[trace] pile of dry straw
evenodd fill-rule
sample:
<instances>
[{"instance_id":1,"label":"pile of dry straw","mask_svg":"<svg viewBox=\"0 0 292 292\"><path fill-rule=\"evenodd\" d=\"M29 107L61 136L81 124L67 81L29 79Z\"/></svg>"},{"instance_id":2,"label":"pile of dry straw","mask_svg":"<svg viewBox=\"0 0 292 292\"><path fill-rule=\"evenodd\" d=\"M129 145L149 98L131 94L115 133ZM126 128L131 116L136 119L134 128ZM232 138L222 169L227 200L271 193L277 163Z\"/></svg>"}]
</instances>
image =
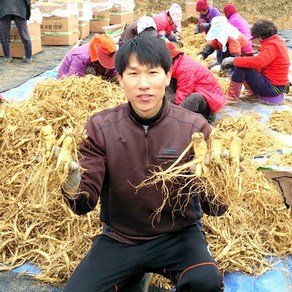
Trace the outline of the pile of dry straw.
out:
<instances>
[{"instance_id":1,"label":"pile of dry straw","mask_svg":"<svg viewBox=\"0 0 292 292\"><path fill-rule=\"evenodd\" d=\"M51 125L57 140L69 129L77 146L84 138L83 127L89 116L96 112L125 102L124 94L120 87L93 76L81 78L74 77L63 80L49 80L37 85L32 97L23 103L3 103L0 110L0 162L2 169L0 176L0 270L7 270L29 261L39 267L42 272L37 278L53 283L66 281L74 269L89 249L93 237L99 233L101 226L98 208L89 214L80 217L73 214L64 203L60 188L65 179L65 173L57 167L55 158L44 159L44 146L40 131L43 125ZM235 178L225 162L213 168L209 182L215 189L220 199L229 205L229 211L222 217L203 217L203 221L212 252L222 271L241 271L257 275L272 267L265 257L273 255L281 257L292 253L292 236L291 213L283 204L283 199L277 192L274 185L264 177L263 173L257 171L257 166L252 157L261 153L274 150L282 146L269 129L260 123L256 114L250 114L237 117L226 117L214 125L225 148L229 144L231 134L245 129L242 149L245 159L241 164L241 171ZM271 116L269 123L270 128L290 133L283 112ZM170 285L165 279L156 276L152 282L167 289ZM188 41L183 49L187 49ZM286 114L292 116L291 111Z\"/></svg>"}]
</instances>

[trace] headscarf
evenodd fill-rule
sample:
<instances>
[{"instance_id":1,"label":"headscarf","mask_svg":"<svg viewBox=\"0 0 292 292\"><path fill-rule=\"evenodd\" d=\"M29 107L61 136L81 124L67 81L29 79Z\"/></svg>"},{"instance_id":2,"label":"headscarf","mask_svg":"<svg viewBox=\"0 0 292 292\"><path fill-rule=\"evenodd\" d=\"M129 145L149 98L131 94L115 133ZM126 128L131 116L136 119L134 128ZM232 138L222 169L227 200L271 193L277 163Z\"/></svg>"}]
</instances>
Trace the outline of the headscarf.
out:
<instances>
[{"instance_id":1,"label":"headscarf","mask_svg":"<svg viewBox=\"0 0 292 292\"><path fill-rule=\"evenodd\" d=\"M157 32L157 28L155 22L153 18L149 16L143 16L139 18L137 22L137 30L138 34L139 34L145 30L147 28L153 27Z\"/></svg>"},{"instance_id":2,"label":"headscarf","mask_svg":"<svg viewBox=\"0 0 292 292\"><path fill-rule=\"evenodd\" d=\"M108 69L112 69L115 67L114 63L116 48L115 42L113 38L106 34L96 34L90 42L89 47L91 61L92 63L98 61L103 67Z\"/></svg>"},{"instance_id":3,"label":"headscarf","mask_svg":"<svg viewBox=\"0 0 292 292\"><path fill-rule=\"evenodd\" d=\"M231 37L235 39L238 39L240 34L239 30L235 27L230 24L225 16L217 16L212 19L211 23L211 27L206 36L206 40L212 40L217 39L222 45L222 51L225 52L227 48L226 46L228 38L229 37Z\"/></svg>"},{"instance_id":4,"label":"headscarf","mask_svg":"<svg viewBox=\"0 0 292 292\"><path fill-rule=\"evenodd\" d=\"M170 7L168 11L170 16L171 17L173 21L176 26L176 29L179 33L181 30L181 24L182 14L182 10L179 4L175 3L173 3Z\"/></svg>"}]
</instances>

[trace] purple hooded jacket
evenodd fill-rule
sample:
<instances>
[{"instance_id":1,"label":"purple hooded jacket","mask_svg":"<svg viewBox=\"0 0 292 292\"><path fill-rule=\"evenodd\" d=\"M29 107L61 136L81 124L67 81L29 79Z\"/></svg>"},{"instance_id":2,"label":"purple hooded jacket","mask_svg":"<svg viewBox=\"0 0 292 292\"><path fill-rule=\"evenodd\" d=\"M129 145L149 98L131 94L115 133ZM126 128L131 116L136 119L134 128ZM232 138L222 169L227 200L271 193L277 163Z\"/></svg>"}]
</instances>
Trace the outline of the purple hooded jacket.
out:
<instances>
[{"instance_id":1,"label":"purple hooded jacket","mask_svg":"<svg viewBox=\"0 0 292 292\"><path fill-rule=\"evenodd\" d=\"M252 40L251 42L252 35L251 37L250 27L247 21L238 13L235 13L231 15L230 16L228 19L228 22L238 29L247 39L252 46Z\"/></svg>"},{"instance_id":2,"label":"purple hooded jacket","mask_svg":"<svg viewBox=\"0 0 292 292\"><path fill-rule=\"evenodd\" d=\"M86 69L89 65L92 65L90 57L89 48L89 44L85 44L72 49L68 52L60 66L57 73L57 80L63 76L70 76L75 75L81 77L85 75ZM95 66L100 70L96 70L96 75L102 76L106 79L110 79L114 77L117 73L115 68L113 69L109 69L103 68L99 63L99 66Z\"/></svg>"},{"instance_id":3,"label":"purple hooded jacket","mask_svg":"<svg viewBox=\"0 0 292 292\"><path fill-rule=\"evenodd\" d=\"M200 28L200 24L203 23L207 23L211 24L212 19L217 16L220 16L220 13L218 9L214 7L209 6L208 11L209 12L205 15L200 15L198 21L198 22L195 29L195 34L198 33L205 31L206 34L209 30L210 28L210 24L208 28Z\"/></svg>"}]
</instances>

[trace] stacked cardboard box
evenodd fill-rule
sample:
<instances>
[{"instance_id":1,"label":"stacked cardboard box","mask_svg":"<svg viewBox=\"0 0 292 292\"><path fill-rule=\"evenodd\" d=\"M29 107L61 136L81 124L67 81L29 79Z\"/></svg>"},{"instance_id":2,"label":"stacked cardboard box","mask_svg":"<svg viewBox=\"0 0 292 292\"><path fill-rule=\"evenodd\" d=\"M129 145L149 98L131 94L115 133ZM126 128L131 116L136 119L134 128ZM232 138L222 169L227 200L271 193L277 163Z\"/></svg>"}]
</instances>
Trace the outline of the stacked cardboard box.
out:
<instances>
[{"instance_id":1,"label":"stacked cardboard box","mask_svg":"<svg viewBox=\"0 0 292 292\"><path fill-rule=\"evenodd\" d=\"M72 45L76 43L79 39L78 20L77 16L71 15L73 16L63 17L55 16L43 17L41 27L42 37L41 37L43 45Z\"/></svg>"},{"instance_id":2,"label":"stacked cardboard box","mask_svg":"<svg viewBox=\"0 0 292 292\"><path fill-rule=\"evenodd\" d=\"M132 23L134 19L134 12L133 14L134 6L134 1L132 0L113 0L113 7L111 8L110 15L110 24L114 24L125 23L128 25Z\"/></svg>"},{"instance_id":3,"label":"stacked cardboard box","mask_svg":"<svg viewBox=\"0 0 292 292\"><path fill-rule=\"evenodd\" d=\"M77 42L79 38L78 19L78 4L75 0L68 3L64 1L51 1L46 2L42 1L38 1L34 6L40 10L42 16L41 33L41 39L43 45L72 45Z\"/></svg>"},{"instance_id":4,"label":"stacked cardboard box","mask_svg":"<svg viewBox=\"0 0 292 292\"><path fill-rule=\"evenodd\" d=\"M90 32L103 32L102 27L107 26L110 24L110 8L108 7L97 6L93 6L93 15L91 20L90 21Z\"/></svg>"},{"instance_id":5,"label":"stacked cardboard box","mask_svg":"<svg viewBox=\"0 0 292 292\"><path fill-rule=\"evenodd\" d=\"M188 2L188 0L185 4L185 17L197 16L199 14L196 11L196 3L195 1L191 2Z\"/></svg>"},{"instance_id":6,"label":"stacked cardboard box","mask_svg":"<svg viewBox=\"0 0 292 292\"><path fill-rule=\"evenodd\" d=\"M16 25L13 23L11 27L10 36L11 41L10 44L10 53L11 57L19 58L23 58L25 55L24 46L19 35ZM32 46L32 55L34 55L42 51L41 38L40 24L36 22L32 22L34 23L28 23L28 28L31 40ZM2 46L0 46L0 56L3 56Z\"/></svg>"},{"instance_id":7,"label":"stacked cardboard box","mask_svg":"<svg viewBox=\"0 0 292 292\"><path fill-rule=\"evenodd\" d=\"M79 39L82 39L87 37L90 33L90 20L92 17L92 9L90 1L85 0L79 3L78 2L78 7L79 13L78 17L79 23L78 21L79 35Z\"/></svg>"}]
</instances>

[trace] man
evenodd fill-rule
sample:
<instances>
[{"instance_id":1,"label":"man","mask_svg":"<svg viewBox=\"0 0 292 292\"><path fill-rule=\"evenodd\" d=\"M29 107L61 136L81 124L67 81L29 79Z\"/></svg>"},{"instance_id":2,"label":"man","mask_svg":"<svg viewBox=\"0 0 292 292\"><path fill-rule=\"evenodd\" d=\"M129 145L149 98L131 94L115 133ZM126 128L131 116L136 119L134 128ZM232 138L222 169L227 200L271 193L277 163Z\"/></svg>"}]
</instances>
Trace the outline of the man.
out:
<instances>
[{"instance_id":1,"label":"man","mask_svg":"<svg viewBox=\"0 0 292 292\"><path fill-rule=\"evenodd\" d=\"M171 77L171 59L164 41L158 38L137 36L125 43L116 53L115 63L120 83L129 102L112 109L108 109L94 114L86 124L87 140L80 147L80 165L86 171L80 176L80 168L73 169L63 189L65 197L74 212L81 215L91 211L95 208L99 198L101 203L101 220L104 224L104 232L95 238L91 249L73 273L65 288L64 292L117 291L130 291L143 277L145 273L151 272L160 274L170 279L176 286L176 291L223 291L223 281L215 262L209 251L208 244L201 229L200 198L209 214L214 215L205 197L186 193L190 198L186 204L183 198L184 210L175 210L174 205L177 201L176 192L172 192L168 203L162 208L160 220L155 220L153 214L162 204L163 200L160 188L156 186L135 188L143 181L150 176L155 166L169 167L180 155L190 142L193 132L201 132L207 140L211 130L207 122L202 116L170 103L165 99L165 87L169 85ZM171 186L175 191L183 184L178 181ZM188 153L188 160L192 159L194 154Z\"/></svg>"}]
</instances>

